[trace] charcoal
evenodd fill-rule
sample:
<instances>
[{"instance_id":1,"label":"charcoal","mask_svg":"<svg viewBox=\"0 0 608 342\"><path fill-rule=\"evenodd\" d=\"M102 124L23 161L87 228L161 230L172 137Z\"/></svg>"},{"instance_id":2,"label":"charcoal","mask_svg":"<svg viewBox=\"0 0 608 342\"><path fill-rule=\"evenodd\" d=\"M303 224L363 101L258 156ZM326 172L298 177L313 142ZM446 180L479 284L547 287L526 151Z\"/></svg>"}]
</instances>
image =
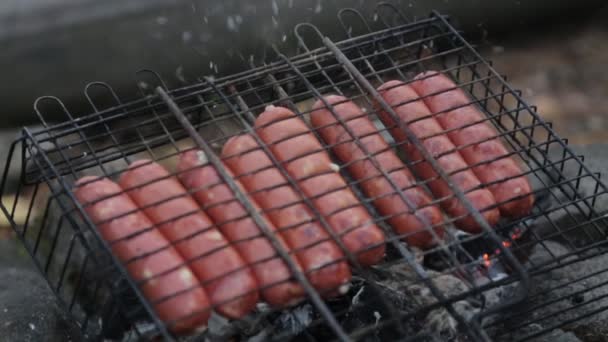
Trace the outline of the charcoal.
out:
<instances>
[{"instance_id":1,"label":"charcoal","mask_svg":"<svg viewBox=\"0 0 608 342\"><path fill-rule=\"evenodd\" d=\"M289 335L297 335L301 333L309 326L312 321L313 317L313 310L311 304L305 304L294 309L280 316L278 320L278 330L282 331L286 331Z\"/></svg>"}]
</instances>

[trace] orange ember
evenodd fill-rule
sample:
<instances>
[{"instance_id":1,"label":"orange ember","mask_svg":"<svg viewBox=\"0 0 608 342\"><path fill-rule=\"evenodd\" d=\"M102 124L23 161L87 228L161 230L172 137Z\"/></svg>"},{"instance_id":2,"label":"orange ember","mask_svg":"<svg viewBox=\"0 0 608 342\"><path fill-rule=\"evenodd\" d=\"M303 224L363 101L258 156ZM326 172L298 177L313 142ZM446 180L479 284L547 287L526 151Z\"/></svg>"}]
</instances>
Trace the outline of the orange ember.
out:
<instances>
[{"instance_id":1,"label":"orange ember","mask_svg":"<svg viewBox=\"0 0 608 342\"><path fill-rule=\"evenodd\" d=\"M516 240L520 238L522 234L521 230L519 228L515 228L512 234L511 235L511 240Z\"/></svg>"},{"instance_id":2,"label":"orange ember","mask_svg":"<svg viewBox=\"0 0 608 342\"><path fill-rule=\"evenodd\" d=\"M483 255L484 264L486 267L490 267L491 266L491 262L489 254L485 253Z\"/></svg>"}]
</instances>

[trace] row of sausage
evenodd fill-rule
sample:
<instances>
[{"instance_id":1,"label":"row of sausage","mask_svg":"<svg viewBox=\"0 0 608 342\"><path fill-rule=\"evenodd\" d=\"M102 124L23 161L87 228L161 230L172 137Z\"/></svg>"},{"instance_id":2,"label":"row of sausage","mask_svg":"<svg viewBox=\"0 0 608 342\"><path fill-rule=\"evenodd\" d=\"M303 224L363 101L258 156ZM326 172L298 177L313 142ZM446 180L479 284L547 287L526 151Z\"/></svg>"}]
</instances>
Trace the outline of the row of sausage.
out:
<instances>
[{"instance_id":1,"label":"row of sausage","mask_svg":"<svg viewBox=\"0 0 608 342\"><path fill-rule=\"evenodd\" d=\"M126 267L161 320L175 333L187 333L205 325L212 309L230 318L241 318L252 310L260 298L278 308L304 300L306 294L290 268L277 254L275 244L291 255L292 266L302 272L315 290L326 298L344 293L351 278L350 262L365 266L376 264L384 257L386 236L338 171L322 144L304 121L286 108L270 106L255 121L256 135L238 135L225 142L221 157L227 171L261 216L268 233L274 236L274 247L201 150L181 153L177 171L174 175L155 162L143 160L132 163L116 183L106 178L84 177L77 182L75 195L115 255ZM328 96L316 102L310 115L310 122L341 164L358 183L364 194L395 233L411 245L427 249L442 239L444 220L440 206L460 229L475 233L482 229L412 142L408 144L403 122L432 155L491 226L502 216L513 218L524 216L531 210L534 201L528 181L493 129L461 90L446 76L431 71L418 76L410 85L391 80L378 88L385 102L391 106L393 114L378 108L378 115L409 159L418 177L426 181L432 195L418 185L412 173L382 136L366 113L354 103L341 96Z\"/></svg>"}]
</instances>

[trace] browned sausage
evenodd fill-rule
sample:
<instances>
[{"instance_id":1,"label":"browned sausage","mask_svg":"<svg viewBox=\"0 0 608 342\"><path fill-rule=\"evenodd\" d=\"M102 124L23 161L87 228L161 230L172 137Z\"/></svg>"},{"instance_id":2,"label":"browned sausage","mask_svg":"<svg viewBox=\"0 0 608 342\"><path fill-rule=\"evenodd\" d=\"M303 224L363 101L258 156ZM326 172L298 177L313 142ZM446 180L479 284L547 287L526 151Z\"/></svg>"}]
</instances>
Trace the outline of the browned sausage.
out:
<instances>
[{"instance_id":1,"label":"browned sausage","mask_svg":"<svg viewBox=\"0 0 608 342\"><path fill-rule=\"evenodd\" d=\"M229 187L221 178L214 166L208 163L206 155L203 151L190 150L181 154L178 166L179 178L185 186L193 191L198 190L191 195L205 208L207 213L227 239L233 243L243 258L252 268L254 272L263 297L270 305L281 306L294 304L303 299L304 293L302 287L291 279L291 273L288 267L278 256L272 245L262 234L261 230L249 216L246 209L237 199ZM276 239L289 251L281 236L277 233L273 224L265 220L266 226L275 233ZM237 186L242 189L240 182L236 181Z\"/></svg>"},{"instance_id":2,"label":"browned sausage","mask_svg":"<svg viewBox=\"0 0 608 342\"><path fill-rule=\"evenodd\" d=\"M287 182L287 181L251 135L240 135L232 138L225 143L222 153L225 162L268 216L280 232L289 246L295 253L311 284L320 292L326 296L345 292L351 277L350 269L338 247L318 224L306 206L302 203L302 199Z\"/></svg>"},{"instance_id":3,"label":"browned sausage","mask_svg":"<svg viewBox=\"0 0 608 342\"><path fill-rule=\"evenodd\" d=\"M149 229L154 225L136 206L117 184L109 180L90 176L82 178L76 183L75 196L83 206L87 214L94 223L102 223L97 227L100 234L112 247L112 251L121 262L125 263L128 272L134 281L141 283L140 287L147 300L151 302L159 318L169 325L169 329L175 333L187 333L207 323L210 313L210 307L206 293L200 285L183 259L173 247L169 246L169 241L155 228ZM128 215L115 218L124 214Z\"/></svg>"},{"instance_id":4,"label":"browned sausage","mask_svg":"<svg viewBox=\"0 0 608 342\"><path fill-rule=\"evenodd\" d=\"M338 173L337 165L333 164L321 144L303 121L287 108L270 106L256 119L255 126L260 137L270 147L272 152L280 162L283 162L288 172L298 183L305 196L311 198L314 206L326 219L329 225L341 238L348 252L353 253L361 265L372 265L377 263L384 257L385 249L385 240L384 235L347 185L342 176Z\"/></svg>"},{"instance_id":5,"label":"browned sausage","mask_svg":"<svg viewBox=\"0 0 608 342\"><path fill-rule=\"evenodd\" d=\"M525 216L531 211L534 201L530 185L516 161L510 157L508 151L499 138L495 129L484 121L485 117L471 102L465 93L449 78L433 71L419 74L411 85L420 96L425 96L424 101L431 111L436 113L445 112L435 116L444 130L452 130L447 134L456 146L466 146L459 151L468 164L475 165L472 170L482 182L488 185L498 203L502 215L514 218Z\"/></svg>"},{"instance_id":6,"label":"browned sausage","mask_svg":"<svg viewBox=\"0 0 608 342\"><path fill-rule=\"evenodd\" d=\"M416 181L411 173L385 141L373 123L356 104L342 96L333 95L325 97L326 102L333 106L333 111L355 135L353 137L325 105L320 99L313 106L313 111L310 116L312 125L319 129L319 133L327 144L332 146L332 150L341 161L346 164L349 171L355 179L359 180L361 188L368 197L372 199L375 206L382 215L388 217L388 222L398 234L403 235L408 244L423 248L431 247L437 243L430 231L429 225L433 225L437 236L441 238L444 234L441 211L435 205L430 205L432 199L423 189L415 185ZM414 214L409 213L411 209L396 191L402 191L404 195L416 210ZM381 170L385 171L397 186L399 190L394 189L387 179L382 175ZM354 142L358 138L365 151ZM374 159L381 169L376 168L373 163Z\"/></svg>"},{"instance_id":7,"label":"browned sausage","mask_svg":"<svg viewBox=\"0 0 608 342\"><path fill-rule=\"evenodd\" d=\"M231 318L241 318L253 309L258 299L255 279L251 271L236 251L213 225L210 220L175 177L171 176L161 165L144 159L131 164L128 170L123 173L119 182L138 206L143 208L147 216L155 223L166 238L175 245L176 250L191 264L191 269L204 286L214 307L222 314Z\"/></svg>"},{"instance_id":8,"label":"browned sausage","mask_svg":"<svg viewBox=\"0 0 608 342\"><path fill-rule=\"evenodd\" d=\"M390 105L399 117L422 142L424 147L437 161L442 169L450 175L451 182L465 192L467 197L490 225L496 224L499 218L499 210L495 207L496 202L492 194L486 189L470 190L480 186L481 182L470 169L447 136L442 134L443 130L437 121L432 117L420 119L431 115L431 113L411 87L399 81L389 81L379 88L384 100ZM430 164L424 160L420 151L412 144L403 144L404 151L412 161L421 161L414 166L419 176L430 181L428 186L437 198L447 198L441 202L442 206L451 217L458 218L455 223L460 229L473 233L479 233L481 228L463 205L454 195L446 182L440 178ZM379 110L379 116L387 127L393 127L390 131L397 142L407 142L406 135L386 112ZM463 170L453 174L456 170Z\"/></svg>"}]
</instances>

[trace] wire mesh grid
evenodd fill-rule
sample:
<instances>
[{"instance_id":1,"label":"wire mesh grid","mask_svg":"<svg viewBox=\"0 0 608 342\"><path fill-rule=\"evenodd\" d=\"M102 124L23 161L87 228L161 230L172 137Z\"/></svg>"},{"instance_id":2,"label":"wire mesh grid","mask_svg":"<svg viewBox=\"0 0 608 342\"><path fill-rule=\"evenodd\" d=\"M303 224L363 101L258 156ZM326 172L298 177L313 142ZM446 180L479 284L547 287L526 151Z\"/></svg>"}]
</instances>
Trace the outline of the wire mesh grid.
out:
<instances>
[{"instance_id":1,"label":"wire mesh grid","mask_svg":"<svg viewBox=\"0 0 608 342\"><path fill-rule=\"evenodd\" d=\"M161 337L169 340L212 315L205 337L218 338L231 334L240 338L323 340L391 340L406 337L412 340L501 340L511 329L526 327L550 318L554 322L521 337L525 340L606 309L596 304L574 315L559 315L603 298L591 297L567 306L557 304L606 285L593 279L602 269L558 286L559 299L543 300L543 294L530 291L530 283L554 269L561 269L604 253L605 227L604 217L593 208L607 193L597 174L593 174L524 100L462 37L441 14L411 22L391 5L380 4L376 16L367 21L354 9L343 9L338 16L347 38L335 43L309 24L298 25L295 30L301 53L289 59L278 52L274 62L220 79L207 78L192 86L169 90L158 75L148 70L139 73L141 98L123 103L109 85L98 82L87 85L85 94L95 112L75 118L57 98L40 98L34 105L45 128L34 132L24 128L23 137L14 143L7 168L18 153L23 157L21 181L13 200L1 203L3 210L57 296L89 336L130 339ZM411 130L412 123L397 119L396 105L389 105L376 88L390 79L411 84L416 75L432 69L450 77L471 99L461 107L475 106L485 114L483 121L496 129L499 138L510 148L509 158L517 160L532 186L535 204L528 216L501 220L492 226L483 215L501 204L479 211L467 196L476 189L463 190L448 181L452 195L433 199L419 207L406 194L415 186L430 194L433 181L449 179L462 170L447 172L424 144ZM407 204L410 215L427 207L441 208L441 222L423 220L423 232L432 238L431 248L419 248L411 244L421 232L400 232L390 225L392 217L378 212L377 198L366 193L365 184L375 177L388 180L393 198ZM218 300L211 295L221 280L246 278L275 260L293 276L263 287L246 287L234 297ZM269 143L257 118L272 105L290 109L306 131ZM350 137L332 145L323 139L323 126L311 124L312 102L319 100ZM195 274L198 281L155 297L150 289L182 270L204 265L205 259L219 264ZM306 300L284 308L255 303L256 298L285 283L292 283ZM223 255L259 239L268 240L274 252L260 259L221 264ZM347 122L368 117L388 143L386 149L369 153L365 135L357 136ZM321 153L331 157L330 169L304 178L294 175L294 164ZM100 176L120 184L118 189L87 201L77 199L78 189L97 184L100 178L76 181L86 176ZM401 169L386 170L373 159L385 151L402 151L407 143L415 146L424 159L401 154ZM383 241L355 251L347 243L347 234L377 226L383 232ZM278 145L312 133L321 147L284 159ZM127 193L137 204L105 218L93 218L100 205ZM103 233L111 222L145 215L145 223L113 240ZM361 115L343 121L325 95L339 95L362 108ZM337 173L346 181L340 186L312 194L303 184L316 177ZM363 207L370 217L337 233L332 217ZM183 245L217 231L223 232L215 248L184 254ZM322 197L343 191L354 194L355 202L331 210L318 206ZM147 237L160 230L165 240L154 248L124 253L128 242ZM214 170L215 181L196 187L178 185L190 171ZM155 268L152 275L140 275L145 260L170 254L182 261ZM317 268L306 266L305 258L330 245L335 249L334 258ZM226 239L228 226L250 220L257 228L257 234ZM365 153L362 160L343 162L335 152L339 144L352 144ZM377 170L372 179L355 178L350 167L364 159ZM395 183L391 173L411 169L418 181L406 189ZM254 152L263 168L234 173L239 160ZM226 150L227 141L249 135L251 147L231 156ZM260 190L244 186L266 171L274 175L276 182ZM448 214L443 204L456 198L467 210L465 218ZM27 197L29 211L24 223L12 221L18 203ZM291 209L299 207L303 220L281 225L277 221ZM362 256L385 247L387 257L370 267ZM549 240L563 240L570 250L554 256L546 245ZM249 314L231 322L219 316L249 305ZM467 217L481 228L475 235L455 228ZM269 208L273 195L286 190L293 201ZM181 167L182 155L199 150L197 166ZM51 126L44 118L51 112L65 113L66 121ZM230 194L222 202L199 198L220 189ZM340 273L346 281L321 289L319 278L336 278ZM185 298L211 303L172 311ZM167 217L161 208L171 202L182 204L185 208ZM529 257L531 249L547 249L549 256L541 261ZM435 178L419 174L417 165L427 163L436 173ZM226 219L221 209L236 204L240 214ZM396 128L406 132L408 143L395 139L390 133ZM317 233L313 238L296 235L310 226ZM134 184L124 180L127 173L144 179ZM395 119L393 128L380 118L382 113ZM212 223L199 221L202 212L212 215ZM592 281L592 286L579 289L571 284ZM169 232L172 226L183 228L186 235ZM312 243L296 244L290 234ZM532 305L522 305L525 299L541 298ZM445 155L466 149L467 145L446 151ZM408 101L416 103L436 94L431 94ZM193 197L200 203L189 211ZM353 27L365 28L366 32L355 33ZM444 113L434 112L419 121ZM149 190L160 183L162 190Z\"/></svg>"}]
</instances>

